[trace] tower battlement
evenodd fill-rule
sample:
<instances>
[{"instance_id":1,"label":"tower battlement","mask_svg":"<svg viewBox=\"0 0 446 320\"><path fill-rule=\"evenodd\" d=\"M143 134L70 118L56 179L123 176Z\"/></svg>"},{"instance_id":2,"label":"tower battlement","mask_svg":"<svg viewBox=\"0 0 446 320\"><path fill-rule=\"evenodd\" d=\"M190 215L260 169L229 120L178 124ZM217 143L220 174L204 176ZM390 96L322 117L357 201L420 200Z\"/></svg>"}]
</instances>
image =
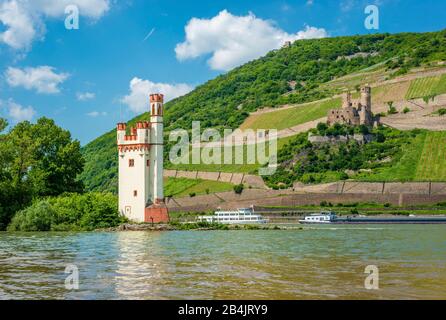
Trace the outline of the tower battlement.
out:
<instances>
[{"instance_id":1,"label":"tower battlement","mask_svg":"<svg viewBox=\"0 0 446 320\"><path fill-rule=\"evenodd\" d=\"M164 95L162 94L150 94L150 102L158 102L163 103L164 101Z\"/></svg>"},{"instance_id":2,"label":"tower battlement","mask_svg":"<svg viewBox=\"0 0 446 320\"><path fill-rule=\"evenodd\" d=\"M127 145L131 144L135 142L147 144L150 142L150 135L151 123L147 121L138 121L134 127L130 127L130 134L126 134L126 123L118 123L117 126L118 137L117 141L118 147L120 146ZM127 150L122 148L121 148L121 150Z\"/></svg>"},{"instance_id":3,"label":"tower battlement","mask_svg":"<svg viewBox=\"0 0 446 320\"><path fill-rule=\"evenodd\" d=\"M151 126L150 122L146 121L140 121L136 123L136 128L139 129L149 129Z\"/></svg>"},{"instance_id":4,"label":"tower battlement","mask_svg":"<svg viewBox=\"0 0 446 320\"><path fill-rule=\"evenodd\" d=\"M152 94L150 95L151 113L151 117L162 117L163 115L163 106L164 96L161 94ZM158 120L154 120L152 119L153 122L158 122Z\"/></svg>"}]
</instances>

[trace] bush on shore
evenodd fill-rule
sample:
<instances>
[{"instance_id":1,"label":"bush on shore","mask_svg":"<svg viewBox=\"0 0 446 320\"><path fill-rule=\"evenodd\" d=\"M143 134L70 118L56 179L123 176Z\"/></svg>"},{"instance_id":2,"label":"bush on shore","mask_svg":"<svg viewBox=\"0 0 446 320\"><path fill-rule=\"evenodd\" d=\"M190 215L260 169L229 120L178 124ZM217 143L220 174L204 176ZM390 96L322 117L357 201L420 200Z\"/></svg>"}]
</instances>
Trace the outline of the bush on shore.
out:
<instances>
[{"instance_id":1,"label":"bush on shore","mask_svg":"<svg viewBox=\"0 0 446 320\"><path fill-rule=\"evenodd\" d=\"M117 207L117 197L111 194L95 193L87 193L85 194L67 194L57 197L40 200L23 210L18 212L13 218L8 227L8 231L89 231L101 228L115 227L127 220L119 214Z\"/></svg>"}]
</instances>

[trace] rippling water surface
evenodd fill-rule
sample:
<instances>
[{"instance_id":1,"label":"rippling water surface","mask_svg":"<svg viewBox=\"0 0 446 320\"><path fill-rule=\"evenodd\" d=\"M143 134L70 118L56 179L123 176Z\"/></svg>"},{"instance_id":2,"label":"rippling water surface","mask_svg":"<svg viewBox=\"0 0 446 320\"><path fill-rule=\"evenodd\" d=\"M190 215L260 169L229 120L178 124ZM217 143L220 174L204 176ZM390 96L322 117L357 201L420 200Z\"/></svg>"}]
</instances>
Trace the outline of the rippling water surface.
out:
<instances>
[{"instance_id":1,"label":"rippling water surface","mask_svg":"<svg viewBox=\"0 0 446 320\"><path fill-rule=\"evenodd\" d=\"M334 226L308 227L303 230L275 231L185 231L163 232L74 233L0 233L0 299L345 299L446 299L446 225L391 225L386 226ZM365 276L364 270L367 265L378 265L380 275L379 290L365 290L364 285ZM69 264L75 264L79 270L79 290L65 290L65 267Z\"/></svg>"}]
</instances>

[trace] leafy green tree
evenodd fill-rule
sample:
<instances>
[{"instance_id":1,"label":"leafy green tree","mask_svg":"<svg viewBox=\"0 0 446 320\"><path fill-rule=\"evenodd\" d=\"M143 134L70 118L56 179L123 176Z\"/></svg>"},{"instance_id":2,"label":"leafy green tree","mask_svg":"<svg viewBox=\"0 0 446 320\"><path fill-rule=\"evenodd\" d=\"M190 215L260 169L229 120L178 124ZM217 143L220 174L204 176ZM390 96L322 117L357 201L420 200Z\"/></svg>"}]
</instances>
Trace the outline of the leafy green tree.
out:
<instances>
[{"instance_id":1,"label":"leafy green tree","mask_svg":"<svg viewBox=\"0 0 446 320\"><path fill-rule=\"evenodd\" d=\"M0 134L8 125L8 123L6 119L0 117Z\"/></svg>"},{"instance_id":2,"label":"leafy green tree","mask_svg":"<svg viewBox=\"0 0 446 320\"><path fill-rule=\"evenodd\" d=\"M389 115L396 114L397 112L396 108L393 106L394 102L393 101L389 101L387 103L388 105L388 109L387 114Z\"/></svg>"},{"instance_id":3,"label":"leafy green tree","mask_svg":"<svg viewBox=\"0 0 446 320\"><path fill-rule=\"evenodd\" d=\"M7 226L16 212L24 208L28 204L32 201L32 195L26 187L13 187L9 181L0 181L0 230L5 230Z\"/></svg>"},{"instance_id":4,"label":"leafy green tree","mask_svg":"<svg viewBox=\"0 0 446 320\"><path fill-rule=\"evenodd\" d=\"M13 128L6 138L7 142L7 149L11 156L10 171L12 181L14 185L28 184L32 187L34 195L41 196L56 195L66 192L78 192L82 191L82 183L77 180L77 176L82 172L84 161L80 149L80 145L78 141L72 141L70 133L55 125L54 121L46 118L41 118L33 125L26 121L18 124Z\"/></svg>"},{"instance_id":5,"label":"leafy green tree","mask_svg":"<svg viewBox=\"0 0 446 320\"><path fill-rule=\"evenodd\" d=\"M64 192L81 192L83 188L82 182L77 180L77 176L83 171L84 161L80 149L80 144L78 140L73 141L69 132L55 125L53 120L41 117L33 128L33 136L35 140L34 159L34 165L29 173L29 177L34 186L36 194L43 196L51 195L52 196L60 194Z\"/></svg>"},{"instance_id":6,"label":"leafy green tree","mask_svg":"<svg viewBox=\"0 0 446 320\"><path fill-rule=\"evenodd\" d=\"M18 123L5 137L2 150L7 156L8 160L4 167L8 172L13 186L21 186L24 184L29 184L28 174L35 162L34 159L34 151L36 147L35 140L32 131L32 124L27 121Z\"/></svg>"},{"instance_id":7,"label":"leafy green tree","mask_svg":"<svg viewBox=\"0 0 446 320\"><path fill-rule=\"evenodd\" d=\"M81 192L83 188L78 176L81 172L84 164L79 142L72 140L69 132L55 125L54 121L46 118L40 118L35 125L27 121L21 122L16 125L6 134L0 134L0 186L2 190L0 197L0 230L4 230L14 213L28 206L33 198L38 197L59 195L65 192ZM0 126L2 130L6 127L7 122L0 120Z\"/></svg>"}]
</instances>

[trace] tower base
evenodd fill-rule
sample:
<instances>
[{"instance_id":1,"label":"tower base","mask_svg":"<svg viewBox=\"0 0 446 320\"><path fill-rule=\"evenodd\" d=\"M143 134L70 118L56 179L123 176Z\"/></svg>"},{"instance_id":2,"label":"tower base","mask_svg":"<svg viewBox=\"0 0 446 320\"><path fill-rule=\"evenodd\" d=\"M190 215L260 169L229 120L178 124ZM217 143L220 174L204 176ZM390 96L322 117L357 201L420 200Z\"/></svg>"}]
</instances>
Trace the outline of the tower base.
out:
<instances>
[{"instance_id":1,"label":"tower base","mask_svg":"<svg viewBox=\"0 0 446 320\"><path fill-rule=\"evenodd\" d=\"M167 223L171 220L169 218L168 209L165 203L158 203L145 208L145 215L144 222L151 223Z\"/></svg>"}]
</instances>

